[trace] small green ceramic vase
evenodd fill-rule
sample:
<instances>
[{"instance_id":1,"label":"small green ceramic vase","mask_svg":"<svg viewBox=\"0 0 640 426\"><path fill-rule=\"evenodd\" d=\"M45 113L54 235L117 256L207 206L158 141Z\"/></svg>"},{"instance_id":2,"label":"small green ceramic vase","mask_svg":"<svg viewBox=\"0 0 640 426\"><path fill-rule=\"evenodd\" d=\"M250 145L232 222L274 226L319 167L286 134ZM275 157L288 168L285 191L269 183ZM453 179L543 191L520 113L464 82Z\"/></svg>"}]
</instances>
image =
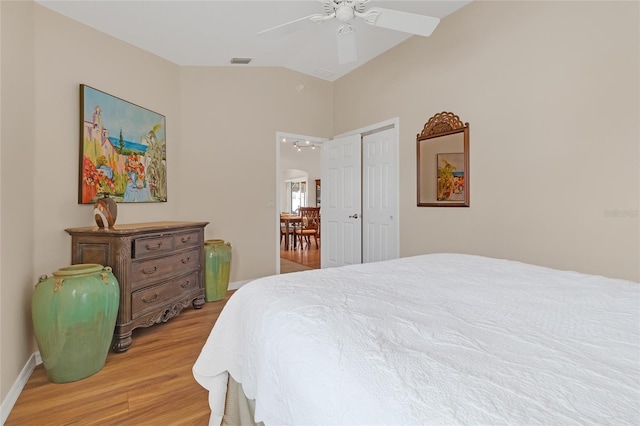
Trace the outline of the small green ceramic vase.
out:
<instances>
[{"instance_id":1,"label":"small green ceramic vase","mask_svg":"<svg viewBox=\"0 0 640 426\"><path fill-rule=\"evenodd\" d=\"M32 298L32 318L37 345L49 380L55 383L62 383L80 380L97 372L104 367L114 332L119 303L119 285L110 268L97 264L78 264L59 269L50 277L42 276L36 285Z\"/></svg>"},{"instance_id":2,"label":"small green ceramic vase","mask_svg":"<svg viewBox=\"0 0 640 426\"><path fill-rule=\"evenodd\" d=\"M211 240L206 240L204 245L205 257L205 302L211 302L221 300L224 298L228 289L231 261L231 244L221 239L213 239Z\"/></svg>"}]
</instances>

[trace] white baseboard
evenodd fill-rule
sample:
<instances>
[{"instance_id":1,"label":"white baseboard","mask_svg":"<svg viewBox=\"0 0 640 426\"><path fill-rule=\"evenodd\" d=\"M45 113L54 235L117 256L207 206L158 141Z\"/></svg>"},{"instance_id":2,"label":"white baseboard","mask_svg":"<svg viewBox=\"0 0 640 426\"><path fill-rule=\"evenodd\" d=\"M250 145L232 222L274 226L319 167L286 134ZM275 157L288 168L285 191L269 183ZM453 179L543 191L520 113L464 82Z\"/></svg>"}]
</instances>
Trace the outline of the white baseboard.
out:
<instances>
[{"instance_id":1,"label":"white baseboard","mask_svg":"<svg viewBox=\"0 0 640 426\"><path fill-rule=\"evenodd\" d=\"M247 283L251 281L252 280L245 280L243 281L238 281L229 283L228 290L236 290L238 289Z\"/></svg>"},{"instance_id":2,"label":"white baseboard","mask_svg":"<svg viewBox=\"0 0 640 426\"><path fill-rule=\"evenodd\" d=\"M0 416L1 424L4 425L12 409L36 366L42 363L42 360L39 352L34 352L29 358L7 395L0 406Z\"/></svg>"}]
</instances>

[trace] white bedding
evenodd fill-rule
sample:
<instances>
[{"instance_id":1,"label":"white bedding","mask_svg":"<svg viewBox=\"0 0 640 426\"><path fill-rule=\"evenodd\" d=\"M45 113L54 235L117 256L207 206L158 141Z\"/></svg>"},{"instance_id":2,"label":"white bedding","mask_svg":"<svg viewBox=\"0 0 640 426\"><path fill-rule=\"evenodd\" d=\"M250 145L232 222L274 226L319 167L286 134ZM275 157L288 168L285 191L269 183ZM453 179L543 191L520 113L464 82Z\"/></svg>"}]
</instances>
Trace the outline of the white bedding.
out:
<instances>
[{"instance_id":1,"label":"white bedding","mask_svg":"<svg viewBox=\"0 0 640 426\"><path fill-rule=\"evenodd\" d=\"M408 424L640 424L640 287L638 283L539 267L516 262L468 255L434 254L382 262L267 277L246 284L229 299L192 370L196 380L210 392L211 424L218 424L223 414L227 372L241 383L246 396L256 400L255 420L269 425Z\"/></svg>"}]
</instances>

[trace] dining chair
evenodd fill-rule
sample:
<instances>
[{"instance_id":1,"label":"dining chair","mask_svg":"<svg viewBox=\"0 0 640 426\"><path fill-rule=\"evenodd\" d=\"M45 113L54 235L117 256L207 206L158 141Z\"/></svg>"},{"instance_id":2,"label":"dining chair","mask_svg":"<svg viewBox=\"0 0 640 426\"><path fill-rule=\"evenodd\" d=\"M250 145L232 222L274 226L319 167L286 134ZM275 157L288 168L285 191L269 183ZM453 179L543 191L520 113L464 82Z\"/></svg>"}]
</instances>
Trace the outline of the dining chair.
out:
<instances>
[{"instance_id":1,"label":"dining chair","mask_svg":"<svg viewBox=\"0 0 640 426\"><path fill-rule=\"evenodd\" d=\"M281 245L284 240L285 242L285 248L288 248L292 239L295 238L294 231L294 226L291 226L287 227L287 223L281 217L280 224L280 234L281 240L280 238ZM288 231L287 233L287 229L288 227Z\"/></svg>"},{"instance_id":2,"label":"dining chair","mask_svg":"<svg viewBox=\"0 0 640 426\"><path fill-rule=\"evenodd\" d=\"M320 207L299 207L299 213L302 219L302 226L295 230L295 236L298 240L300 248L303 248L303 242L306 242L306 247L309 248L311 241L311 236L314 237L316 248L319 248L318 240L320 237Z\"/></svg>"}]
</instances>

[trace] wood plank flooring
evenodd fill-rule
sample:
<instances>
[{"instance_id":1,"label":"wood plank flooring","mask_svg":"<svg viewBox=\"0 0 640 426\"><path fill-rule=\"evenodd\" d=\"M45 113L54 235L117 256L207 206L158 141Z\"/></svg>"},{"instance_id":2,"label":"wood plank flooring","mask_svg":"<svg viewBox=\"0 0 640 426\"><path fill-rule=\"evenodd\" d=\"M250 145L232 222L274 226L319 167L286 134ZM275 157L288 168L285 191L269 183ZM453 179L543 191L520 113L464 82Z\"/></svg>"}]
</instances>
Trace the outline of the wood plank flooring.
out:
<instances>
[{"instance_id":1,"label":"wood plank flooring","mask_svg":"<svg viewBox=\"0 0 640 426\"><path fill-rule=\"evenodd\" d=\"M229 291L224 301L207 303L199 310L188 308L166 323L134 330L132 347L124 353L110 352L104 368L96 374L76 382L57 384L50 382L42 365L36 367L6 421L5 426L32 425L207 425L210 413L207 398L207 391L194 380L191 369L223 306L234 291ZM320 252L313 243L309 249L281 250L281 257L312 268L320 268Z\"/></svg>"},{"instance_id":2,"label":"wood plank flooring","mask_svg":"<svg viewBox=\"0 0 640 426\"><path fill-rule=\"evenodd\" d=\"M296 249L284 250L284 243L281 244L280 257L309 267L315 269L320 269L320 249L317 249L312 239L311 247L302 249L298 248ZM282 263L281 265L281 273L286 273L287 271L282 269Z\"/></svg>"},{"instance_id":3,"label":"wood plank flooring","mask_svg":"<svg viewBox=\"0 0 640 426\"><path fill-rule=\"evenodd\" d=\"M109 353L105 366L101 371L87 378L72 383L54 384L48 380L43 365L36 367L7 419L5 426L28 425L207 425L210 414L207 391L198 384L193 377L191 369L224 305L234 291L229 291L223 301L206 303L202 309L188 308L166 323L134 330L132 347L125 353Z\"/></svg>"}]
</instances>

